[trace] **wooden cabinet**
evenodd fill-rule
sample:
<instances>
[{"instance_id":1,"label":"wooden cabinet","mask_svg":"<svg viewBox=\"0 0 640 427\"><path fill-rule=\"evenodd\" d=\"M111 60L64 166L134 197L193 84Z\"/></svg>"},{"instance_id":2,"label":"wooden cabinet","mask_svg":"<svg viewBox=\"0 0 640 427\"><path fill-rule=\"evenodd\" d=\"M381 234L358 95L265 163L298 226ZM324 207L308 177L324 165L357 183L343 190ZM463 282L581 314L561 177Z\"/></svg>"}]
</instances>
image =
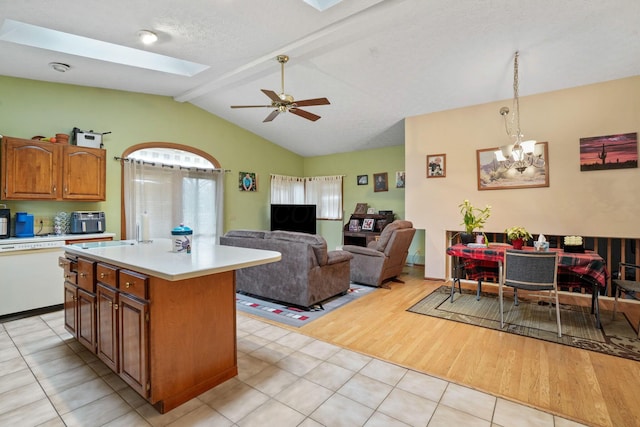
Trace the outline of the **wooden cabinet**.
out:
<instances>
[{"instance_id":1,"label":"wooden cabinet","mask_svg":"<svg viewBox=\"0 0 640 427\"><path fill-rule=\"evenodd\" d=\"M367 246L371 242L376 240L380 235L383 229L394 220L395 214L386 214L382 215L378 214L352 214L347 224L345 224L343 231L343 244L346 245ZM364 230L366 222L367 223L373 224L373 230ZM354 223L359 229L353 230Z\"/></svg>"},{"instance_id":2,"label":"wooden cabinet","mask_svg":"<svg viewBox=\"0 0 640 427\"><path fill-rule=\"evenodd\" d=\"M61 257L58 264L63 268L65 281L64 286L64 312L65 328L82 344L91 351L95 353L96 345L96 298L93 284L95 263L89 260Z\"/></svg>"},{"instance_id":3,"label":"wooden cabinet","mask_svg":"<svg viewBox=\"0 0 640 427\"><path fill-rule=\"evenodd\" d=\"M118 305L117 296L117 291L99 283L97 285L97 354L100 359L116 373L119 369L118 359L117 314Z\"/></svg>"},{"instance_id":4,"label":"wooden cabinet","mask_svg":"<svg viewBox=\"0 0 640 427\"><path fill-rule=\"evenodd\" d=\"M101 149L14 138L5 136L2 140L1 151L1 176L2 198L6 200L58 200L101 201L105 200L106 188L106 151Z\"/></svg>"},{"instance_id":5,"label":"wooden cabinet","mask_svg":"<svg viewBox=\"0 0 640 427\"><path fill-rule=\"evenodd\" d=\"M227 271L173 281L131 270L126 267L91 258L91 250L78 253L68 252L59 261L65 272L65 327L80 341L78 330L89 331L88 323L78 319L86 314L77 301L87 298L90 280L95 284L94 303L96 313L94 319L95 346L92 351L133 389L153 405L159 412L164 413L188 401L217 385L237 375L236 321L235 300L235 271ZM82 337L90 341L90 336L83 332Z\"/></svg>"},{"instance_id":6,"label":"wooden cabinet","mask_svg":"<svg viewBox=\"0 0 640 427\"><path fill-rule=\"evenodd\" d=\"M148 279L143 275L126 270L121 270L107 264L99 263L97 267L97 354L100 359L115 372L128 384L141 395L146 398L149 392L148 335L148 321L149 301L137 299L140 295L145 298Z\"/></svg>"},{"instance_id":7,"label":"wooden cabinet","mask_svg":"<svg viewBox=\"0 0 640 427\"><path fill-rule=\"evenodd\" d=\"M120 293L118 306L119 334L119 345L120 377L143 397L148 397L150 392L148 353L149 346L148 333L148 316L149 306L148 302L138 300L125 293Z\"/></svg>"}]
</instances>

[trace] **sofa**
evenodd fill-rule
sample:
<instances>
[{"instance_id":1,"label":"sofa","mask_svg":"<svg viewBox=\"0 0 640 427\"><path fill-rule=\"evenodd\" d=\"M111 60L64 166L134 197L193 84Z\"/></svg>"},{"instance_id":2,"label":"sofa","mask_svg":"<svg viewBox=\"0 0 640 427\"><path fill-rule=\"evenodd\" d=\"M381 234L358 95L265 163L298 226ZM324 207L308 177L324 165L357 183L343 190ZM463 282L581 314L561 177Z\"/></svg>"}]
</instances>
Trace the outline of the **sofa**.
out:
<instances>
[{"instance_id":1,"label":"sofa","mask_svg":"<svg viewBox=\"0 0 640 427\"><path fill-rule=\"evenodd\" d=\"M343 246L343 250L353 254L350 277L352 282L373 286L382 286L388 280L403 282L396 277L401 274L408 255L408 251L415 233L412 222L405 220L395 220L384 228L377 240L369 243L366 247L350 245Z\"/></svg>"},{"instance_id":2,"label":"sofa","mask_svg":"<svg viewBox=\"0 0 640 427\"><path fill-rule=\"evenodd\" d=\"M301 307L308 308L336 295L346 293L350 286L350 262L353 256L348 252L337 250L328 252L326 240L321 236L297 232L281 231L231 230L220 238L220 243L224 245L269 250L280 252L282 256L279 262L239 269L236 273L236 291Z\"/></svg>"}]
</instances>

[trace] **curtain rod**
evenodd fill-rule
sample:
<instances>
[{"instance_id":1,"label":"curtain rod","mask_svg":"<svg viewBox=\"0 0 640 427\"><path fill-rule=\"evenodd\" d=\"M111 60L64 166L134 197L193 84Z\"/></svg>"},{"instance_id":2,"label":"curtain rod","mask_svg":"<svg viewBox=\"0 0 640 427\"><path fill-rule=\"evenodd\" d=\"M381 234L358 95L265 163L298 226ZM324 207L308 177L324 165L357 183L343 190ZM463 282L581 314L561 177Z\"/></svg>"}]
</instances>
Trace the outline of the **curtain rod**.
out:
<instances>
[{"instance_id":1,"label":"curtain rod","mask_svg":"<svg viewBox=\"0 0 640 427\"><path fill-rule=\"evenodd\" d=\"M158 162L152 162L135 159L116 156L114 156L114 160L120 161L131 162L137 162L141 164L145 164L153 166L174 168L176 166L184 170L206 171L219 172L231 172L231 170L225 169L216 168L212 169L206 169L194 167L187 167L178 165L174 165L166 164Z\"/></svg>"}]
</instances>

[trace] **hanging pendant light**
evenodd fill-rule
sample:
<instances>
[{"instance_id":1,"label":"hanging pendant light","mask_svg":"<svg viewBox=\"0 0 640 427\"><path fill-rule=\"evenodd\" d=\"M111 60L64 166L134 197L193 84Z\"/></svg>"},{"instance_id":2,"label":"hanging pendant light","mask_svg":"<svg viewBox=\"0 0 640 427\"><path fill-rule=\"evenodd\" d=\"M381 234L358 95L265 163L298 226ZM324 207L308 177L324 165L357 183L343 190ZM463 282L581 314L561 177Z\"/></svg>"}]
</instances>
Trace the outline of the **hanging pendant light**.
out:
<instances>
[{"instance_id":1,"label":"hanging pendant light","mask_svg":"<svg viewBox=\"0 0 640 427\"><path fill-rule=\"evenodd\" d=\"M519 78L518 74L519 62L519 52L516 51L514 61L513 100L512 111L507 107L502 107L499 112L503 118L506 132L514 141L512 144L501 146L499 150L494 153L496 159L501 165L507 169L513 168L522 174L529 166L544 167L544 160L542 157L542 147L536 144L536 140L529 140L523 141L524 136L521 130L520 123L519 92Z\"/></svg>"}]
</instances>

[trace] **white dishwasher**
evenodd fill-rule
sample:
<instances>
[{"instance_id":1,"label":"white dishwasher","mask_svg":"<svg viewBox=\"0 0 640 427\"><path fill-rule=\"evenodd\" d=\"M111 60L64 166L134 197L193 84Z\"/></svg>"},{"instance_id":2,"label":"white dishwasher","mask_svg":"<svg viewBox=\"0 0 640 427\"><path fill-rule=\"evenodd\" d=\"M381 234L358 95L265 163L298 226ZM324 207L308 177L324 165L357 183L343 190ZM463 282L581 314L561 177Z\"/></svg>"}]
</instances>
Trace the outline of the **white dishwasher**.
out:
<instances>
[{"instance_id":1,"label":"white dishwasher","mask_svg":"<svg viewBox=\"0 0 640 427\"><path fill-rule=\"evenodd\" d=\"M58 258L63 255L64 237L60 240L50 238L28 239L22 242L18 239L11 239L7 241L0 240L0 316L18 313L63 304L64 300L62 271L58 265Z\"/></svg>"}]
</instances>

